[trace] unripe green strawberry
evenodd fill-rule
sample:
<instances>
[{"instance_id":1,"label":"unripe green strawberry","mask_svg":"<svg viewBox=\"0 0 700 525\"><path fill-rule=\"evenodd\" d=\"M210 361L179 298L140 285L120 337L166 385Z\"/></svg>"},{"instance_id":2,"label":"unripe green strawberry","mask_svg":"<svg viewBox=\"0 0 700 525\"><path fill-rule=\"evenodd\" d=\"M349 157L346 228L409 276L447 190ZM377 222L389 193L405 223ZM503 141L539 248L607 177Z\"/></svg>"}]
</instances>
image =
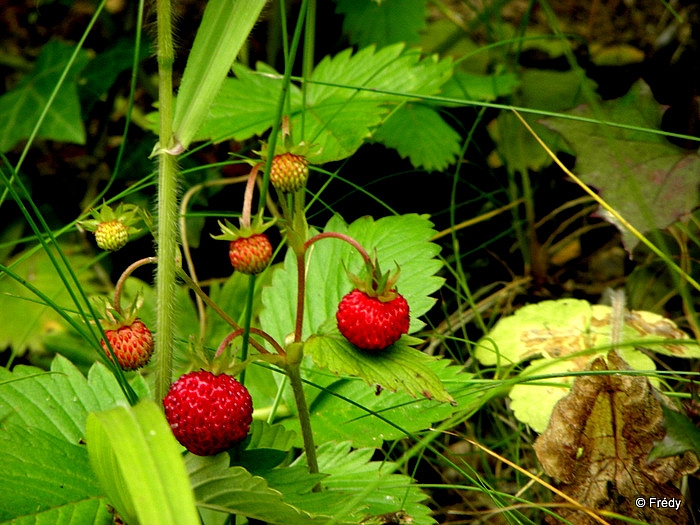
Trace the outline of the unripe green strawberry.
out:
<instances>
[{"instance_id":1,"label":"unripe green strawberry","mask_svg":"<svg viewBox=\"0 0 700 525\"><path fill-rule=\"evenodd\" d=\"M309 173L308 163L307 159L303 156L287 152L273 157L270 173L270 180L275 188L284 192L294 192L302 188L306 183Z\"/></svg>"},{"instance_id":2,"label":"unripe green strawberry","mask_svg":"<svg viewBox=\"0 0 700 525\"><path fill-rule=\"evenodd\" d=\"M404 298L393 289L391 293L392 299L383 301L376 297L372 297L358 288L343 297L339 305L336 315L338 327L341 333L350 342L360 349L371 351L380 351L397 341L404 334L408 332L410 320L408 304Z\"/></svg>"},{"instance_id":3,"label":"unripe green strawberry","mask_svg":"<svg viewBox=\"0 0 700 525\"><path fill-rule=\"evenodd\" d=\"M266 234L260 233L245 237L241 237L230 242L229 249L229 255L231 263L235 270L247 274L256 274L262 272L268 265L272 257L273 250L270 242Z\"/></svg>"},{"instance_id":4,"label":"unripe green strawberry","mask_svg":"<svg viewBox=\"0 0 700 525\"><path fill-rule=\"evenodd\" d=\"M215 375L207 371L200 370L183 375L173 384L163 401L166 418L177 440L191 453L202 456L214 455L227 450L247 436L252 419L252 399L247 389L232 376L225 374Z\"/></svg>"},{"instance_id":5,"label":"unripe green strawberry","mask_svg":"<svg viewBox=\"0 0 700 525\"><path fill-rule=\"evenodd\" d=\"M125 246L129 238L129 228L121 222L116 220L111 220L99 224L95 230L95 237L98 247L107 251L115 251Z\"/></svg>"},{"instance_id":6,"label":"unripe green strawberry","mask_svg":"<svg viewBox=\"0 0 700 525\"><path fill-rule=\"evenodd\" d=\"M121 326L112 330L105 330L105 334L111 346L120 367L124 370L135 370L144 366L149 360L153 352L154 347L152 334L148 328L139 319L135 319L130 324ZM102 340L101 344L106 354L110 359L112 357L104 340Z\"/></svg>"}]
</instances>

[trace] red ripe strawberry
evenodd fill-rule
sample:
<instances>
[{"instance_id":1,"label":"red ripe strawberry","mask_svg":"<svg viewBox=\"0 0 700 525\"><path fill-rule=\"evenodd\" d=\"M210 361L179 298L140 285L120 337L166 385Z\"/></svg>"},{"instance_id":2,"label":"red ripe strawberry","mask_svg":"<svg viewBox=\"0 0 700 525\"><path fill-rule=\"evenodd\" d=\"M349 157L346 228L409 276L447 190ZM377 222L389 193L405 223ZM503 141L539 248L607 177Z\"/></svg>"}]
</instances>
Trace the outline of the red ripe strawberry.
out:
<instances>
[{"instance_id":1,"label":"red ripe strawberry","mask_svg":"<svg viewBox=\"0 0 700 525\"><path fill-rule=\"evenodd\" d=\"M225 374L215 375L209 371L200 370L183 375L173 384L163 401L166 417L176 438L191 453L202 456L214 455L227 450L247 436L252 419L253 406L251 397L247 389L232 376Z\"/></svg>"},{"instance_id":2,"label":"red ripe strawberry","mask_svg":"<svg viewBox=\"0 0 700 525\"><path fill-rule=\"evenodd\" d=\"M339 305L336 315L339 330L350 342L362 350L379 351L394 343L404 334L408 332L410 320L408 302L394 290L391 291L391 298L387 300L382 300L378 297L373 297L358 289L354 290L343 297Z\"/></svg>"},{"instance_id":3,"label":"red ripe strawberry","mask_svg":"<svg viewBox=\"0 0 700 525\"><path fill-rule=\"evenodd\" d=\"M149 329L138 319L134 319L131 323L112 330L106 330L105 334L111 346L120 367L124 370L134 370L143 367L149 360L154 350L153 337ZM112 357L104 340L102 340L101 344L106 354L110 359Z\"/></svg>"},{"instance_id":4,"label":"red ripe strawberry","mask_svg":"<svg viewBox=\"0 0 700 525\"><path fill-rule=\"evenodd\" d=\"M270 174L270 180L275 188L284 192L294 192L302 188L306 183L309 174L308 161L304 156L288 152L273 156Z\"/></svg>"},{"instance_id":5,"label":"red ripe strawberry","mask_svg":"<svg viewBox=\"0 0 700 525\"><path fill-rule=\"evenodd\" d=\"M100 222L94 232L97 245L100 249L108 251L114 251L118 250L126 245L129 239L129 229L125 224L117 220L110 220L112 221Z\"/></svg>"},{"instance_id":6,"label":"red ripe strawberry","mask_svg":"<svg viewBox=\"0 0 700 525\"><path fill-rule=\"evenodd\" d=\"M268 265L272 257L273 250L270 242L266 234L259 233L246 237L241 237L230 242L229 249L229 255L232 266L237 271L247 274L256 274L262 272Z\"/></svg>"}]
</instances>

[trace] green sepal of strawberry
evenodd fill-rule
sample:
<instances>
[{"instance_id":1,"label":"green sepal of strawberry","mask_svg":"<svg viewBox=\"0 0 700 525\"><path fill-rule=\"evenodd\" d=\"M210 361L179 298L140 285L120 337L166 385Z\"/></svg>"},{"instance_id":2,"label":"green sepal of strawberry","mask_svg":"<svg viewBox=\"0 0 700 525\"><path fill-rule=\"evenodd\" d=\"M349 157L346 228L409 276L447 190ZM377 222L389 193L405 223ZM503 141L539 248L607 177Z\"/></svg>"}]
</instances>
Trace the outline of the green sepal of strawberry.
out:
<instances>
[{"instance_id":1,"label":"green sepal of strawberry","mask_svg":"<svg viewBox=\"0 0 700 525\"><path fill-rule=\"evenodd\" d=\"M97 243L100 248L109 251L115 251L121 248L135 235L140 233L144 230L136 225L143 223L150 224L150 216L139 206L121 203L114 209L104 203L98 210L91 210L92 218L78 222L81 227L88 231L94 232Z\"/></svg>"},{"instance_id":2,"label":"green sepal of strawberry","mask_svg":"<svg viewBox=\"0 0 700 525\"><path fill-rule=\"evenodd\" d=\"M83 229L93 232L103 223L114 221L122 223L128 230L130 236L140 233L143 230L138 225L143 222L148 223L150 220L145 211L137 205L120 203L114 210L109 205L104 204L96 210L91 210L92 219L83 220L78 222Z\"/></svg>"},{"instance_id":3,"label":"green sepal of strawberry","mask_svg":"<svg viewBox=\"0 0 700 525\"><path fill-rule=\"evenodd\" d=\"M239 227L234 226L231 222L225 219L224 222L218 221L222 233L218 235L211 235L212 238L217 240L234 241L243 238L247 238L264 232L277 221L274 219L265 223L262 213L260 213L255 216L250 226L239 225Z\"/></svg>"},{"instance_id":4,"label":"green sepal of strawberry","mask_svg":"<svg viewBox=\"0 0 700 525\"><path fill-rule=\"evenodd\" d=\"M138 313L143 304L144 300L142 292L139 290L136 294L133 300L126 308L118 310L108 299L102 296L95 297L93 300L97 307L97 312L101 315L100 323L105 330L115 330L122 326L132 324L138 317Z\"/></svg>"},{"instance_id":5,"label":"green sepal of strawberry","mask_svg":"<svg viewBox=\"0 0 700 525\"><path fill-rule=\"evenodd\" d=\"M396 284L400 275L400 269L397 263L395 270L382 273L375 253L370 261L366 262L365 269L365 277L360 277L350 272L346 269L346 273L356 289L358 289L371 297L377 298L380 302L388 302L393 300L397 297Z\"/></svg>"}]
</instances>

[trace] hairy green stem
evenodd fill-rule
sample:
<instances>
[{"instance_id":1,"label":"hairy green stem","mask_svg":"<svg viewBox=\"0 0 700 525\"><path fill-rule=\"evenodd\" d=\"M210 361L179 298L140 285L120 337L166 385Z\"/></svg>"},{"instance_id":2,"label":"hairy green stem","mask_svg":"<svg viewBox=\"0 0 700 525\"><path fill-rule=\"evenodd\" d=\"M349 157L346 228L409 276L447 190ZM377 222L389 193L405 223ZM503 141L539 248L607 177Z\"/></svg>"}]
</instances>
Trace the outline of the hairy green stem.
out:
<instances>
[{"instance_id":1,"label":"hairy green stem","mask_svg":"<svg viewBox=\"0 0 700 525\"><path fill-rule=\"evenodd\" d=\"M170 0L157 0L157 29L158 39L157 56L159 76L159 107L160 127L158 164L157 227L156 237L158 260L156 275L157 309L155 343L156 370L155 375L155 396L157 400L162 400L168 392L172 378L172 350L174 339L173 299L174 295L178 253L177 232L174 226L177 222L177 162L174 156L163 151L173 146L173 110L172 69L174 58L171 5Z\"/></svg>"}]
</instances>

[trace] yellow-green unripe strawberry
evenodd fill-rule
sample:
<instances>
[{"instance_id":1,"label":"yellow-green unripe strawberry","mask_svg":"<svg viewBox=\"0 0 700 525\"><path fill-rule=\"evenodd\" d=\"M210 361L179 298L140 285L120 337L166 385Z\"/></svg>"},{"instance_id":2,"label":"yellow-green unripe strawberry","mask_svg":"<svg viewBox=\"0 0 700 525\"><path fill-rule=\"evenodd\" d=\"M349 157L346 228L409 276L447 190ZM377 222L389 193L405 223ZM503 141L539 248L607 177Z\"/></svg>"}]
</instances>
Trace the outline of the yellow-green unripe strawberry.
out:
<instances>
[{"instance_id":1,"label":"yellow-green unripe strawberry","mask_svg":"<svg viewBox=\"0 0 700 525\"><path fill-rule=\"evenodd\" d=\"M126 245L129 239L129 228L119 220L111 220L99 224L94 232L97 245L103 250L110 251L114 251L118 250Z\"/></svg>"},{"instance_id":2,"label":"yellow-green unripe strawberry","mask_svg":"<svg viewBox=\"0 0 700 525\"><path fill-rule=\"evenodd\" d=\"M270 180L274 187L279 190L285 192L295 192L302 188L306 183L309 174L308 161L304 156L288 152L273 156L270 174Z\"/></svg>"}]
</instances>

